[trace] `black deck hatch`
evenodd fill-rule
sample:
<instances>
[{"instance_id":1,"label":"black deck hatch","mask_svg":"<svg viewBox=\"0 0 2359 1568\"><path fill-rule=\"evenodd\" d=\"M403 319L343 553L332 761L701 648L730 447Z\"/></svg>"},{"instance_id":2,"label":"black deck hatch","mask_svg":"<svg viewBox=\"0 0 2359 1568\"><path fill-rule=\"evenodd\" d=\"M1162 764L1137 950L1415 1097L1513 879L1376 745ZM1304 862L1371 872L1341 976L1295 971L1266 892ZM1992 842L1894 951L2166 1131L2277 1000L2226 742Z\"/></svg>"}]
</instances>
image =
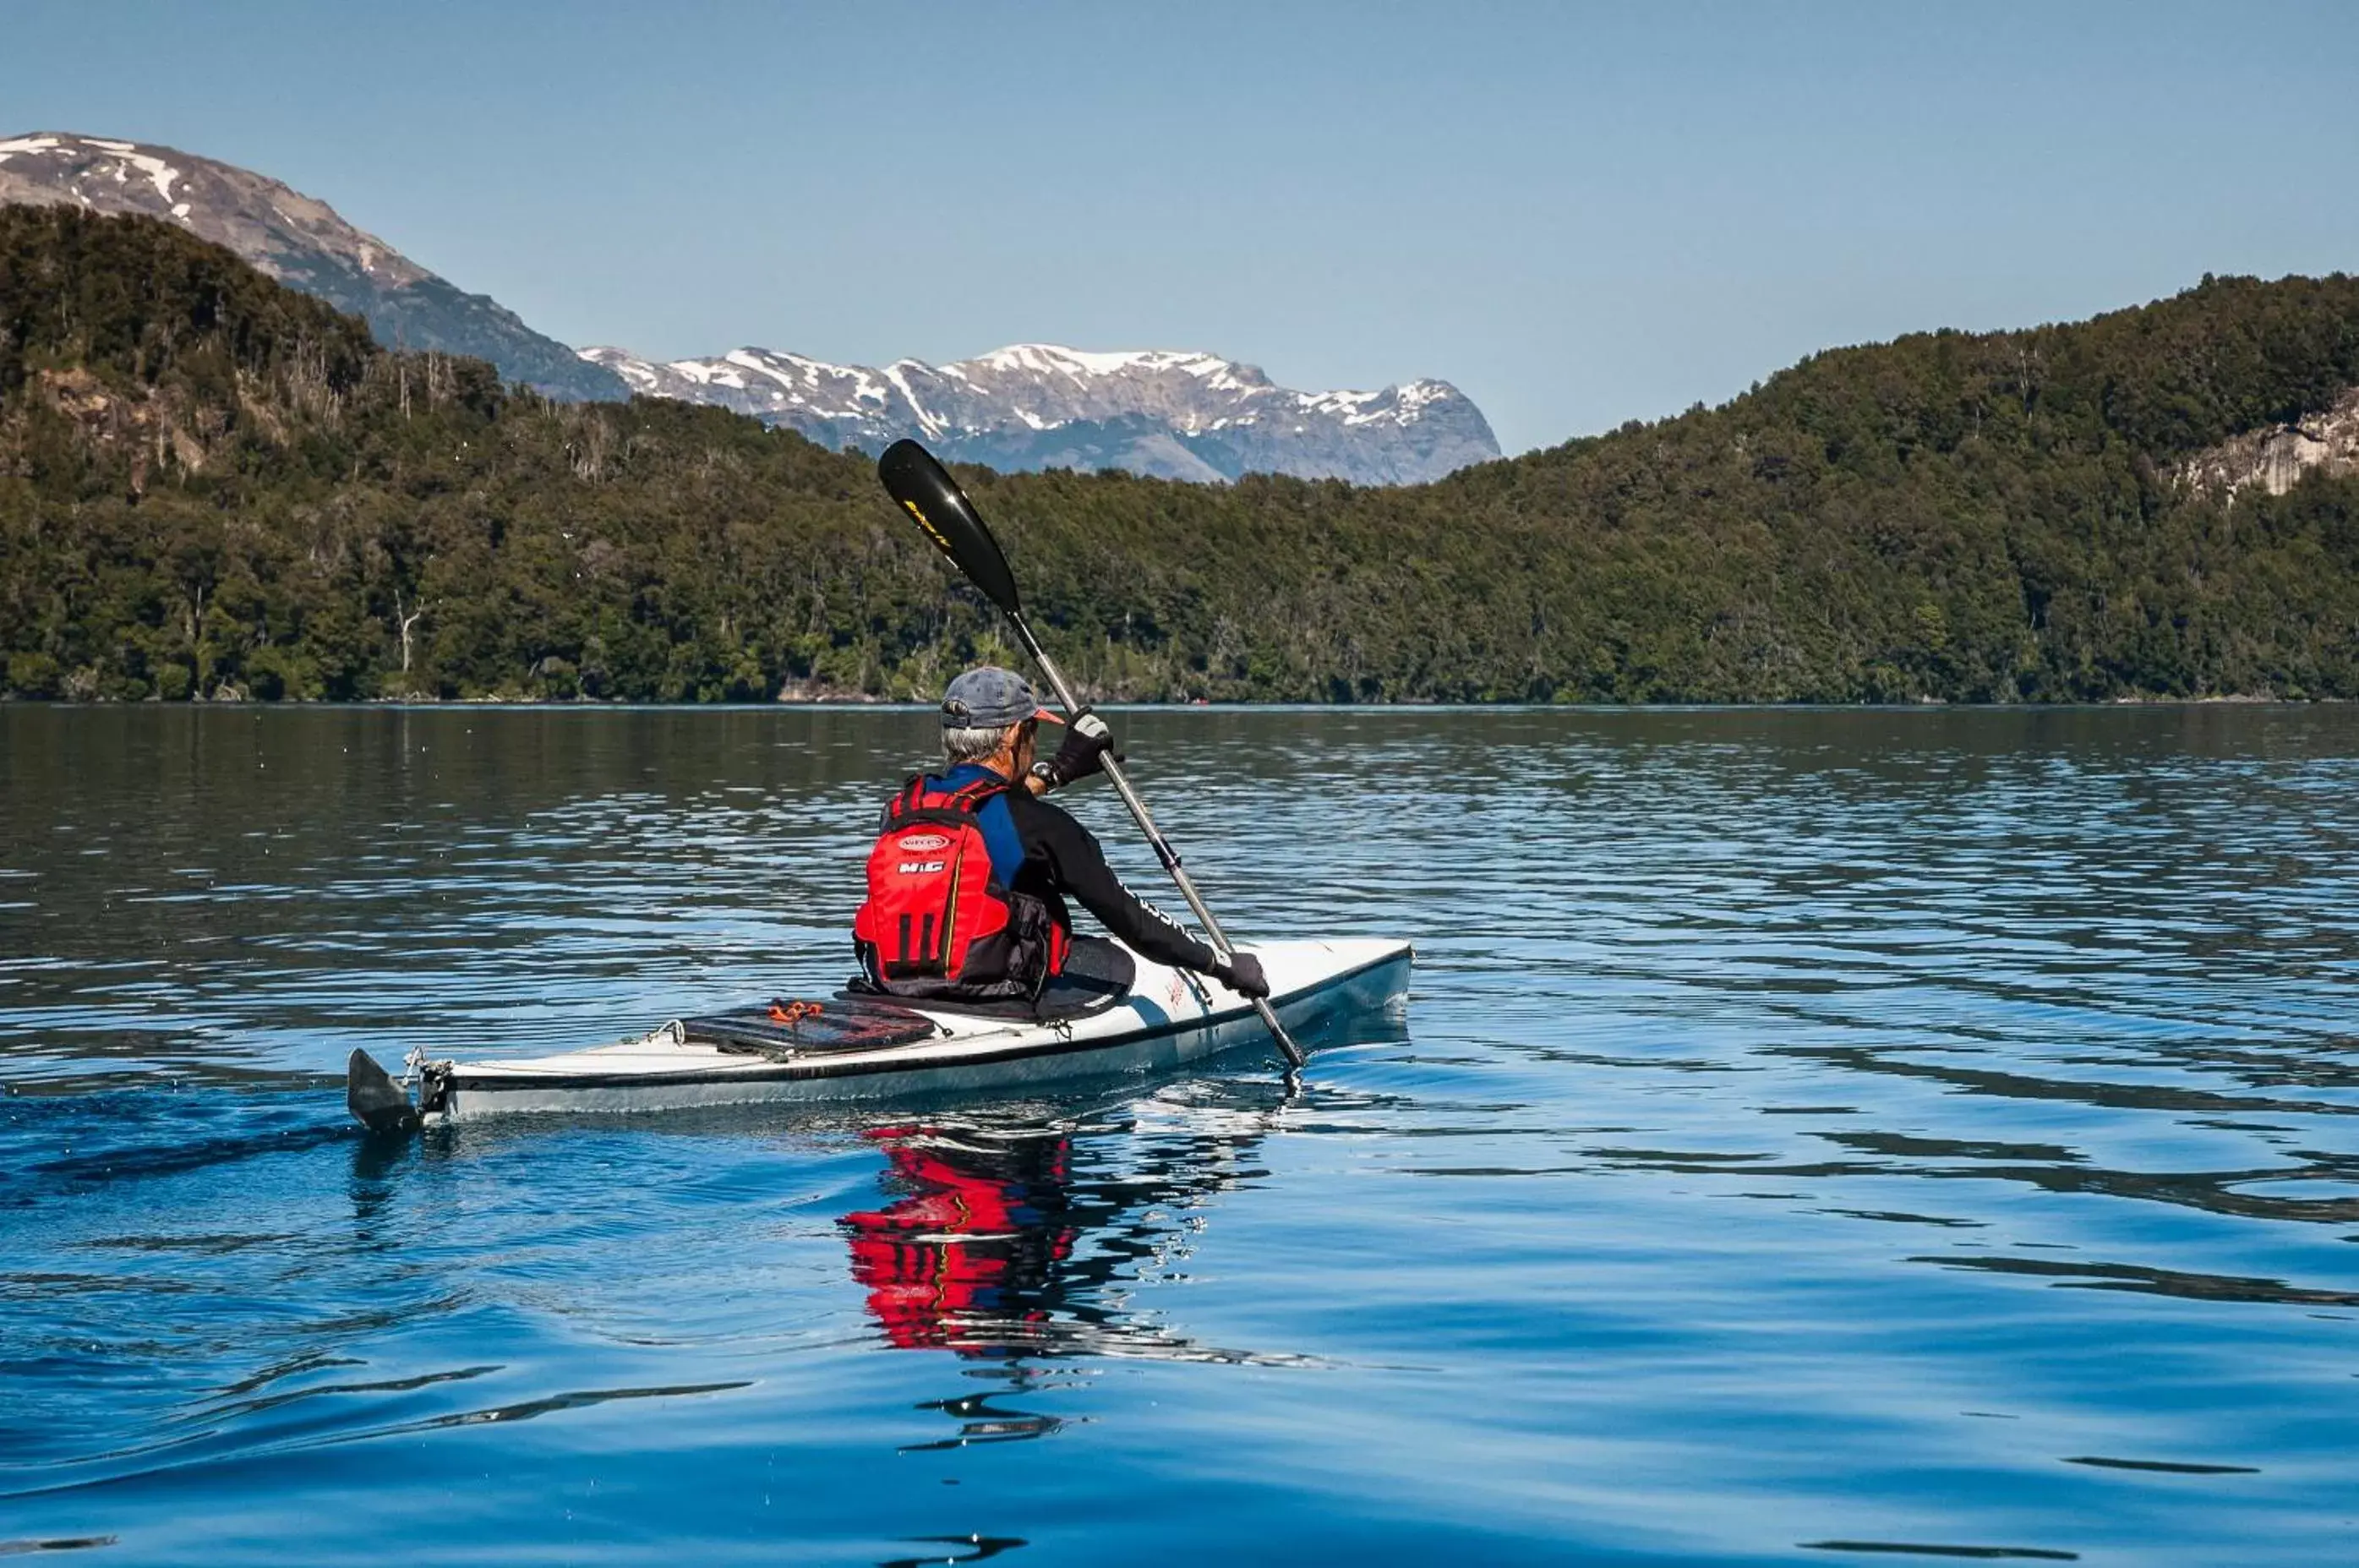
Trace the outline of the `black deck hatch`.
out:
<instances>
[{"instance_id":1,"label":"black deck hatch","mask_svg":"<svg viewBox=\"0 0 2359 1568\"><path fill-rule=\"evenodd\" d=\"M725 1051L780 1059L879 1049L922 1040L939 1032L936 1023L907 1007L866 998L832 998L822 1002L774 998L770 1002L682 1019L685 1040Z\"/></svg>"}]
</instances>

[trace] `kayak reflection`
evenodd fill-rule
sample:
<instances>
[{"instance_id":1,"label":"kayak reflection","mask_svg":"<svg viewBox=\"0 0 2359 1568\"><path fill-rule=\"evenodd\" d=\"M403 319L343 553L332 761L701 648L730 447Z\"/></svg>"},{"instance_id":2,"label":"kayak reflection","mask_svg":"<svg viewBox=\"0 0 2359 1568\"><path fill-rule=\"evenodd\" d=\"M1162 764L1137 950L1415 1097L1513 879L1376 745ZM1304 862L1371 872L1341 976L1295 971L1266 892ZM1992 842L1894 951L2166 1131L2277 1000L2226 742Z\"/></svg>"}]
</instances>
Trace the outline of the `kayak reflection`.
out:
<instances>
[{"instance_id":1,"label":"kayak reflection","mask_svg":"<svg viewBox=\"0 0 2359 1568\"><path fill-rule=\"evenodd\" d=\"M1206 1200L1259 1172L1250 1159L1263 1129L1256 1116L1247 1129L1219 1134L1147 1135L1127 1127L1092 1127L1077 1144L1074 1127L1004 1127L941 1121L879 1126L864 1133L884 1150L889 1203L843 1216L853 1274L885 1341L900 1348L949 1350L976 1359L1097 1356L1242 1361L1298 1359L1201 1345L1168 1328L1160 1313L1139 1304L1139 1288L1178 1282L1202 1226Z\"/></svg>"}]
</instances>

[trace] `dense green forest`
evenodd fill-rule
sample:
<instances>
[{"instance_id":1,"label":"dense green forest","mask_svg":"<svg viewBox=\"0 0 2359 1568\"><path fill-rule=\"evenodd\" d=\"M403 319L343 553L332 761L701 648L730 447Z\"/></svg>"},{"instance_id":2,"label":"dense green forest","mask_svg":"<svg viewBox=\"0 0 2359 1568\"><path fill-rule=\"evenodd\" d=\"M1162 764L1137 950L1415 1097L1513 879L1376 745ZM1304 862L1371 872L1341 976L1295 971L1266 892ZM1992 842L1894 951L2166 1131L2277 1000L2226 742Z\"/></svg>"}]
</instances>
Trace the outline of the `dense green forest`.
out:
<instances>
[{"instance_id":1,"label":"dense green forest","mask_svg":"<svg viewBox=\"0 0 2359 1568\"><path fill-rule=\"evenodd\" d=\"M1993 334L1936 333L1819 354L1729 403L1396 490L1264 478L1208 488L1110 474L961 474L1015 558L1043 631L1080 681L1103 696L1333 701L2041 701L2217 694L2359 696L2359 479L2310 475L2285 495L2212 494L2176 480L2175 465L2227 437L2325 408L2359 379L2359 280L2210 280L2175 299L2080 324ZM16 697L336 699L496 696L677 702L767 700L782 690L919 695L973 658L1006 655L990 617L886 503L868 462L718 410L657 402L565 407L506 387L480 362L380 351L362 326L168 225L54 209L0 209L0 685Z\"/></svg>"}]
</instances>

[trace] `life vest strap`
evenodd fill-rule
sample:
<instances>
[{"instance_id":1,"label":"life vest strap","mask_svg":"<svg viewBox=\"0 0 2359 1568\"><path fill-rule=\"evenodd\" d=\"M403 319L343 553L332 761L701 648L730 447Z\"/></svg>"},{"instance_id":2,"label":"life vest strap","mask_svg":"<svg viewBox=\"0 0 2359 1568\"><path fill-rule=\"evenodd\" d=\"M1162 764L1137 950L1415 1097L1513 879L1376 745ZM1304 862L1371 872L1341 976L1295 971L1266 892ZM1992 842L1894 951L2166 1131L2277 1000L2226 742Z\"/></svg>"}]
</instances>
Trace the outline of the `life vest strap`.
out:
<instances>
[{"instance_id":1,"label":"life vest strap","mask_svg":"<svg viewBox=\"0 0 2359 1568\"><path fill-rule=\"evenodd\" d=\"M896 811L888 819L886 832L892 833L908 826L928 825L962 828L973 825L974 819L972 813L943 807L920 807L906 811Z\"/></svg>"},{"instance_id":2,"label":"life vest strap","mask_svg":"<svg viewBox=\"0 0 2359 1568\"><path fill-rule=\"evenodd\" d=\"M886 809L887 830L907 822L925 822L938 825L954 825L976 815L991 799L1007 791L1007 782L993 777L978 779L953 791L927 790L928 775L913 776Z\"/></svg>"}]
</instances>

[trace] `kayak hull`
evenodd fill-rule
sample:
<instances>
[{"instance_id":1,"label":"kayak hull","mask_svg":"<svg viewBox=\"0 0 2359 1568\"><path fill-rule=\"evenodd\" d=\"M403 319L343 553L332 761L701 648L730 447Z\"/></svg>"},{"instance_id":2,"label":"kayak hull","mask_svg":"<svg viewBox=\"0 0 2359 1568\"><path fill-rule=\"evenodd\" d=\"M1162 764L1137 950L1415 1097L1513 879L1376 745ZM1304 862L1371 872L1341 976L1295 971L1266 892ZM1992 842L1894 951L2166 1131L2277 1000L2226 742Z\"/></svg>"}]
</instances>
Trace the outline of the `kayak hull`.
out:
<instances>
[{"instance_id":1,"label":"kayak hull","mask_svg":"<svg viewBox=\"0 0 2359 1568\"><path fill-rule=\"evenodd\" d=\"M937 1024L937 1035L912 1043L864 1051L819 1052L785 1061L726 1052L668 1029L607 1046L529 1059L429 1062L419 1109L429 1124L527 1114L632 1113L739 1105L811 1104L993 1094L1100 1075L1160 1073L1270 1038L1248 1002L1212 980L1139 960L1132 990L1114 1007L1055 1023L987 1018L911 1007ZM1272 985L1271 1003L1291 1033L1310 1033L1346 1018L1404 1008L1413 956L1409 944L1387 939L1278 942L1252 948Z\"/></svg>"}]
</instances>

